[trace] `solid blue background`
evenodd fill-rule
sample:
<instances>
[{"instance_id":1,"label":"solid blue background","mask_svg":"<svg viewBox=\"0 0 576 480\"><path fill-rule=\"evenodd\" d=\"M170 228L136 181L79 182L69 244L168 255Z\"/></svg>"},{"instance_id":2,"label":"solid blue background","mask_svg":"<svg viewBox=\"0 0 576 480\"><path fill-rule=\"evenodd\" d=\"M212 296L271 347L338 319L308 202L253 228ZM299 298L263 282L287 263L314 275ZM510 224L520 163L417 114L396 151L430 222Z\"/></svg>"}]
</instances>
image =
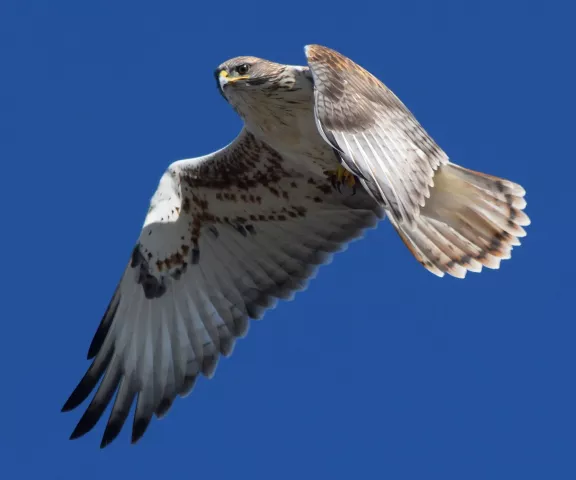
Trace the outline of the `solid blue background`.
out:
<instances>
[{"instance_id":1,"label":"solid blue background","mask_svg":"<svg viewBox=\"0 0 576 480\"><path fill-rule=\"evenodd\" d=\"M281 2L157 2L2 1L0 5L0 150L4 220L2 230L2 285L0 477L8 479L205 478L576 479L575 351L574 210L574 12L551 0L537 7L525 2L446 3L421 1L403 2ZM191 397L177 401L164 421L154 420L140 444L129 446L129 428L105 451L98 448L105 422L79 441L67 440L82 411L62 414L59 409L88 366L84 355L139 232L150 198L164 169L174 160L206 154L232 141L242 124L217 91L212 74L216 65L235 55L250 54L290 64L304 64L303 45L317 42L336 48L370 70L395 91L456 163L517 181L527 189L528 236L500 270L471 274L463 281L432 276L415 261L386 221L320 271L308 290L270 312L237 345L232 358L221 361L213 380L201 380Z\"/></svg>"}]
</instances>

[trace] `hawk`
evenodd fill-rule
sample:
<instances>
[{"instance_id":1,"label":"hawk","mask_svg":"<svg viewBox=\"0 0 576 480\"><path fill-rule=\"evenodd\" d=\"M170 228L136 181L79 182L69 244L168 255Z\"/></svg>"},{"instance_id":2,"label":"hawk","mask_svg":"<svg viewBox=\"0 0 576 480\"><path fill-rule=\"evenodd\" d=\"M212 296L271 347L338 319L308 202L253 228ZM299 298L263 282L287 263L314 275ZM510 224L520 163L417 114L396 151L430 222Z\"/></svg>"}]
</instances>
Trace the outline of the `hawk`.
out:
<instances>
[{"instance_id":1,"label":"hawk","mask_svg":"<svg viewBox=\"0 0 576 480\"><path fill-rule=\"evenodd\" d=\"M205 156L173 162L161 177L133 252L88 350L91 365L63 407L63 411L74 409L97 390L70 438L77 438L91 430L114 400L100 447L108 445L118 436L136 400L131 442L140 440L154 415L164 417L176 397L189 394L199 376L212 377L220 356L230 356L237 338L246 335L250 319L258 319L279 299L290 299L331 256L386 216L416 259L433 274L463 278L468 271L479 272L483 266L496 269L526 233L522 227L529 224L523 187L510 181L454 165L406 107L380 80L342 54L320 45L305 46L307 66L284 65L251 56L236 57L221 64L214 73L219 91L245 122L241 132L228 146Z\"/></svg>"}]
</instances>

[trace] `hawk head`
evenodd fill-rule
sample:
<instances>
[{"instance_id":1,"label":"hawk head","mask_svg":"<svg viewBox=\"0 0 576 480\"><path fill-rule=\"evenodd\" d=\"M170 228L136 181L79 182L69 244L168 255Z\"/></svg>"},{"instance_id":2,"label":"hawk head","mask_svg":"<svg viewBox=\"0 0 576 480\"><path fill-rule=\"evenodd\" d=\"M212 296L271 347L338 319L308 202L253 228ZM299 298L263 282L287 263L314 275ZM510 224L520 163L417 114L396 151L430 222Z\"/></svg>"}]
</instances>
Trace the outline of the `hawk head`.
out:
<instances>
[{"instance_id":1,"label":"hawk head","mask_svg":"<svg viewBox=\"0 0 576 480\"><path fill-rule=\"evenodd\" d=\"M278 104L285 106L285 101L291 97L290 92L299 90L298 85L302 76L302 67L297 67L280 64L256 57L246 56L239 56L231 59L221 64L215 71L215 77L219 91L245 121L257 124L270 115L274 115L278 110Z\"/></svg>"},{"instance_id":2,"label":"hawk head","mask_svg":"<svg viewBox=\"0 0 576 480\"><path fill-rule=\"evenodd\" d=\"M283 65L255 57L247 56L239 56L231 59L223 63L216 69L215 74L218 87L223 94L228 99L240 91L244 93L257 90L265 90L277 85L282 75L287 68Z\"/></svg>"}]
</instances>

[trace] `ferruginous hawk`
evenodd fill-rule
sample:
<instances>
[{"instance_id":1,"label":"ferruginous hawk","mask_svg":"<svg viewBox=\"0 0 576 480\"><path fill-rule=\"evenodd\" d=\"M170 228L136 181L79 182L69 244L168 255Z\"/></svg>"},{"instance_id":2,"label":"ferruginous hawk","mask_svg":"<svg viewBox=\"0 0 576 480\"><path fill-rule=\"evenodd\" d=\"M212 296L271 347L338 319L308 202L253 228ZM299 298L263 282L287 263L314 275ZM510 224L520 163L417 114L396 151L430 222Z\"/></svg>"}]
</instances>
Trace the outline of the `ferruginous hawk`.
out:
<instances>
[{"instance_id":1,"label":"ferruginous hawk","mask_svg":"<svg viewBox=\"0 0 576 480\"><path fill-rule=\"evenodd\" d=\"M394 93L370 73L336 51L315 44L305 47L308 66L291 66L247 56L230 59L217 68L215 75L219 90L245 123L237 138L221 150L202 157L182 160L171 164L161 178L134 250L89 348L90 367L62 409L68 411L80 405L101 382L70 438L78 438L93 428L116 393L101 445L105 446L117 437L136 398L132 442L140 440L153 416L165 416L176 397L189 394L199 376L212 377L220 355L230 356L237 338L246 335L250 319L258 319L279 299L290 299L295 291L305 289L308 278L334 253L387 216L407 247L424 267L440 277L446 273L462 279L468 271L479 272L483 266L498 269L501 259L508 259L528 223L524 188L507 180L472 171L450 162L447 156Z\"/></svg>"}]
</instances>

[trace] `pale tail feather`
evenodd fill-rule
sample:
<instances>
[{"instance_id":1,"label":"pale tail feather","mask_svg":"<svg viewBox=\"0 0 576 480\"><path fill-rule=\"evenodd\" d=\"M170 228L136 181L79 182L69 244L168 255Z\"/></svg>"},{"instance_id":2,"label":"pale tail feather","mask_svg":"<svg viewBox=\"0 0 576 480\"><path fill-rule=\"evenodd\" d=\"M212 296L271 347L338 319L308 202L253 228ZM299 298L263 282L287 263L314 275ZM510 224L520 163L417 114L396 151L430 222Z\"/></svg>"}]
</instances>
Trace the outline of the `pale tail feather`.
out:
<instances>
[{"instance_id":1,"label":"pale tail feather","mask_svg":"<svg viewBox=\"0 0 576 480\"><path fill-rule=\"evenodd\" d=\"M413 227L399 225L390 219L404 242L419 262L435 275L442 276L446 273L463 279L467 271L479 272L483 266L490 268L499 268L501 260L510 258L513 246L521 245L519 239L527 234L522 227L530 225L530 220L523 210L526 206L525 191L521 186L507 180L466 169L451 163L440 167L434 178L434 186Z\"/></svg>"}]
</instances>

